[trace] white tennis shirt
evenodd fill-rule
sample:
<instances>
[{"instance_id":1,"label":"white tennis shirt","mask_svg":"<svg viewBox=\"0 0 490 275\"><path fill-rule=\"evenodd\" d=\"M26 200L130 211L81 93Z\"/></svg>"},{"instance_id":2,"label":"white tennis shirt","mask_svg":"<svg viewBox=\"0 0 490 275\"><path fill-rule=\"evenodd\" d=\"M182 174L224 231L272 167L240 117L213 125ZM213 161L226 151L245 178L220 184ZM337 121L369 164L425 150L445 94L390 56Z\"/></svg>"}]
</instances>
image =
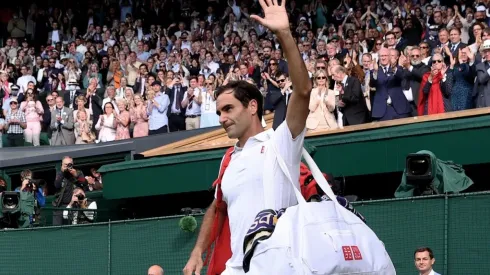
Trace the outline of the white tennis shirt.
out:
<instances>
[{"instance_id":1,"label":"white tennis shirt","mask_svg":"<svg viewBox=\"0 0 490 275\"><path fill-rule=\"evenodd\" d=\"M244 238L258 213L266 208L265 197L266 192L270 203L268 208L278 209L298 204L294 192L279 166L271 147L272 141L276 145L277 151L285 161L291 175L293 179L299 179L299 170L305 134L305 130L294 140L285 120L275 131L271 129L258 134L248 140L243 148L235 147L231 160L222 178L222 183L223 200L227 203L231 237L231 244L232 258L225 264L230 267L241 267L243 262L243 246ZM272 173L273 181L268 183L265 191L263 181L264 173ZM297 187L299 188L299 180L296 180Z\"/></svg>"}]
</instances>

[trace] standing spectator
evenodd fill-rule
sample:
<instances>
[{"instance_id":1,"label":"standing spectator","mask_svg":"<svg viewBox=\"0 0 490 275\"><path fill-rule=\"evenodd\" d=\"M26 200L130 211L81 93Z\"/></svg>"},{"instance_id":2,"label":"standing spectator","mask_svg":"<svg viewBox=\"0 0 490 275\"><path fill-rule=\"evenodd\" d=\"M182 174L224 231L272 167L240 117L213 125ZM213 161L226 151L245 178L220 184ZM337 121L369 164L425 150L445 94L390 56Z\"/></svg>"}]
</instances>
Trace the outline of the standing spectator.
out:
<instances>
[{"instance_id":1,"label":"standing spectator","mask_svg":"<svg viewBox=\"0 0 490 275\"><path fill-rule=\"evenodd\" d=\"M104 114L100 116L98 121L95 127L99 132L98 140L101 142L114 141L116 137L116 126L117 126L114 113L114 105L110 102L104 103Z\"/></svg>"},{"instance_id":2,"label":"standing spectator","mask_svg":"<svg viewBox=\"0 0 490 275\"><path fill-rule=\"evenodd\" d=\"M448 68L444 63L443 56L440 54L433 54L431 71L424 74L419 93L418 112L418 116L442 113L451 111L452 107L451 102L451 95L453 80L453 74L446 74ZM454 58L450 55L452 66L454 66Z\"/></svg>"},{"instance_id":3,"label":"standing spectator","mask_svg":"<svg viewBox=\"0 0 490 275\"><path fill-rule=\"evenodd\" d=\"M26 31L26 27L24 19L20 17L18 12L17 11L13 13L13 17L12 18L8 23L7 29L10 34L11 38L24 38L26 34L25 31Z\"/></svg>"},{"instance_id":4,"label":"standing spectator","mask_svg":"<svg viewBox=\"0 0 490 275\"><path fill-rule=\"evenodd\" d=\"M482 62L476 65L477 79L477 86L473 93L473 97L475 98L475 104L477 108L488 107L490 106L490 45L490 40L485 40L481 48L482 54Z\"/></svg>"},{"instance_id":5,"label":"standing spectator","mask_svg":"<svg viewBox=\"0 0 490 275\"><path fill-rule=\"evenodd\" d=\"M274 130L285 120L287 111L287 105L289 101L292 91L291 83L286 73L280 73L277 78L277 82L279 85L280 93L273 93L271 96L271 102L275 111L274 114L273 125L272 127Z\"/></svg>"},{"instance_id":6,"label":"standing spectator","mask_svg":"<svg viewBox=\"0 0 490 275\"><path fill-rule=\"evenodd\" d=\"M401 83L403 70L399 67L394 67L390 65L389 49L383 47L379 52L379 60L380 64L375 63L374 68L371 74L371 81L370 86L376 88L373 101L372 110L372 119L382 121L408 117L411 112L410 106L402 90Z\"/></svg>"},{"instance_id":7,"label":"standing spectator","mask_svg":"<svg viewBox=\"0 0 490 275\"><path fill-rule=\"evenodd\" d=\"M147 108L144 104L144 102L142 96L138 93L134 95L134 99L135 107L129 111L131 111L131 121L134 122L133 136L134 138L148 136L149 127L148 123L148 119Z\"/></svg>"},{"instance_id":8,"label":"standing spectator","mask_svg":"<svg viewBox=\"0 0 490 275\"><path fill-rule=\"evenodd\" d=\"M56 97L55 101L56 103L56 108L51 113L51 123L50 127L52 131L51 145L72 145L75 143L74 126L74 121L73 112L70 108L64 107L64 102L62 97Z\"/></svg>"},{"instance_id":9,"label":"standing spectator","mask_svg":"<svg viewBox=\"0 0 490 275\"><path fill-rule=\"evenodd\" d=\"M26 121L26 129L24 130L24 134L25 142L31 143L34 146L40 146L41 121L44 113L43 107L41 103L37 98L32 89L28 89L26 93L26 100L20 104L20 110L25 113Z\"/></svg>"},{"instance_id":10,"label":"standing spectator","mask_svg":"<svg viewBox=\"0 0 490 275\"><path fill-rule=\"evenodd\" d=\"M84 109L77 110L76 116L75 119L76 119L75 126L75 133L76 139L75 144L86 144L93 143L95 140L95 136L92 131L92 122L89 120L88 115L85 109Z\"/></svg>"},{"instance_id":11,"label":"standing spectator","mask_svg":"<svg viewBox=\"0 0 490 275\"><path fill-rule=\"evenodd\" d=\"M4 128L6 124L6 122L4 117L3 112L0 112L0 148L4 147L3 146L3 134ZM0 181L1 183L1 179L0 177Z\"/></svg>"},{"instance_id":12,"label":"standing spectator","mask_svg":"<svg viewBox=\"0 0 490 275\"><path fill-rule=\"evenodd\" d=\"M447 74L453 74L452 95L451 93L452 110L455 111L464 110L468 109L473 108L472 94L474 86L474 77L473 70L469 64L474 63L474 55L471 51L469 47L465 47L457 52L458 56L453 59L455 64L451 64L451 67Z\"/></svg>"},{"instance_id":13,"label":"standing spectator","mask_svg":"<svg viewBox=\"0 0 490 275\"><path fill-rule=\"evenodd\" d=\"M118 106L119 113L115 113L115 119L117 124L116 127L116 140L120 140L129 139L130 137L129 127L130 121L130 115L127 109L128 109L128 105L126 100L124 99L119 99L115 101Z\"/></svg>"},{"instance_id":14,"label":"standing spectator","mask_svg":"<svg viewBox=\"0 0 490 275\"><path fill-rule=\"evenodd\" d=\"M170 104L168 95L161 92L161 83L158 81L153 81L151 88L151 95L149 95L147 106L147 110L149 118L149 135L159 134L168 132L168 121L167 112L169 104Z\"/></svg>"},{"instance_id":15,"label":"standing spectator","mask_svg":"<svg viewBox=\"0 0 490 275\"><path fill-rule=\"evenodd\" d=\"M328 89L327 83L328 83L327 75L326 71L322 70L318 70L314 76L314 87L311 92L309 107L310 112L307 119L306 124L306 128L309 130L322 130L329 129L333 130L338 128L338 125L335 119L334 112L336 106L335 101L335 94L333 90Z\"/></svg>"},{"instance_id":16,"label":"standing spectator","mask_svg":"<svg viewBox=\"0 0 490 275\"><path fill-rule=\"evenodd\" d=\"M9 147L15 147L24 146L24 139L23 134L26 127L26 118L24 113L18 109L18 103L17 98L14 97L10 99L9 105L10 103L10 108L7 113L6 118L6 123L4 127L7 132L7 136L8 142Z\"/></svg>"},{"instance_id":17,"label":"standing spectator","mask_svg":"<svg viewBox=\"0 0 490 275\"><path fill-rule=\"evenodd\" d=\"M185 122L186 126L186 130L199 129L200 127L201 108L202 100L202 94L199 88L197 88L197 77L191 77L190 81L190 85L189 89L184 93L183 99L181 103L182 108L186 109L185 114L186 117Z\"/></svg>"}]
</instances>

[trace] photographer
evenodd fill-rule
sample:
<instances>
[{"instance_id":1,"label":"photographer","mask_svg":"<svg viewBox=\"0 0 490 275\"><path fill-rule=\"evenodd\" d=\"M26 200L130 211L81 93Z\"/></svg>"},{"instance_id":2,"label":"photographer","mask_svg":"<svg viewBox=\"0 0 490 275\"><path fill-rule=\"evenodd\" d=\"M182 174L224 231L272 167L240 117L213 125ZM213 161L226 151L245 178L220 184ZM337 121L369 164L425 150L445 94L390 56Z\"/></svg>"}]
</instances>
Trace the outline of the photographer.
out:
<instances>
[{"instance_id":1,"label":"photographer","mask_svg":"<svg viewBox=\"0 0 490 275\"><path fill-rule=\"evenodd\" d=\"M80 188L83 190L88 190L88 185L82 171L78 170L73 167L73 159L67 156L62 159L61 171L56 175L56 178L54 184L58 191L56 199L53 202L53 206L60 208L64 208L69 205L72 201L72 197L74 193L75 188ZM53 225L62 225L63 223L62 211L53 211Z\"/></svg>"},{"instance_id":2,"label":"photographer","mask_svg":"<svg viewBox=\"0 0 490 275\"><path fill-rule=\"evenodd\" d=\"M32 193L34 200L34 212L28 216L31 224L37 220L39 220L40 212L40 208L45 206L45 196L41 184L42 180L36 180L32 178L32 172L29 170L23 170L20 175L22 181L22 185L14 190L17 192L25 192Z\"/></svg>"},{"instance_id":3,"label":"photographer","mask_svg":"<svg viewBox=\"0 0 490 275\"><path fill-rule=\"evenodd\" d=\"M96 214L95 211L90 211L76 210L72 211L68 210L63 210L63 219L68 220L72 224L85 224L94 222ZM85 192L81 188L77 188L73 191L73 195L70 202L66 208L69 209L73 208L78 209L97 209L97 205L95 201L88 201L86 197Z\"/></svg>"}]
</instances>

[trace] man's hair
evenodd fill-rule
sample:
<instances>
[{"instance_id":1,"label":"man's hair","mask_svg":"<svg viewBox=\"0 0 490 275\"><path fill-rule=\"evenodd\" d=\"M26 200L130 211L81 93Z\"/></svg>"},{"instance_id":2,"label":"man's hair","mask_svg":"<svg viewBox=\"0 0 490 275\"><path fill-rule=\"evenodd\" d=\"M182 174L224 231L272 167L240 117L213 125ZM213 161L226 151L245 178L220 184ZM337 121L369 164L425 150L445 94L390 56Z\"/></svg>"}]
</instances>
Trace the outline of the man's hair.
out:
<instances>
[{"instance_id":1,"label":"man's hair","mask_svg":"<svg viewBox=\"0 0 490 275\"><path fill-rule=\"evenodd\" d=\"M335 73L339 73L340 72L346 74L347 74L347 70L344 66L338 65L336 65L333 70L334 70Z\"/></svg>"},{"instance_id":2,"label":"man's hair","mask_svg":"<svg viewBox=\"0 0 490 275\"><path fill-rule=\"evenodd\" d=\"M245 81L231 81L226 85L219 87L216 92L215 97L217 98L223 93L227 91L231 90L235 98L241 102L244 107L248 107L251 100L257 100L258 110L257 112L259 120L261 120L263 115L263 104L264 100L262 94L257 87Z\"/></svg>"},{"instance_id":3,"label":"man's hair","mask_svg":"<svg viewBox=\"0 0 490 275\"><path fill-rule=\"evenodd\" d=\"M417 248L414 253L414 259L416 254L417 253L422 252L426 252L426 250L429 254L430 259L433 259L434 257L432 249L431 249L428 247L419 247L421 248Z\"/></svg>"},{"instance_id":4,"label":"man's hair","mask_svg":"<svg viewBox=\"0 0 490 275\"><path fill-rule=\"evenodd\" d=\"M66 159L74 160L69 156L64 156L62 159L62 161Z\"/></svg>"}]
</instances>

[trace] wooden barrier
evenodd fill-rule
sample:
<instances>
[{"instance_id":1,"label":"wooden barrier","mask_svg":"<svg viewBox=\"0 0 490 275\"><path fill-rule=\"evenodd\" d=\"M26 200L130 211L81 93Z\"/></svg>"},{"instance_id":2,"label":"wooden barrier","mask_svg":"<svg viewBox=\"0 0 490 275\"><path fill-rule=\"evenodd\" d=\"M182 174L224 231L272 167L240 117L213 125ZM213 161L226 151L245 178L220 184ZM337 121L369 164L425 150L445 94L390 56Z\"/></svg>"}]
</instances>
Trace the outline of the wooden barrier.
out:
<instances>
[{"instance_id":1,"label":"wooden barrier","mask_svg":"<svg viewBox=\"0 0 490 275\"><path fill-rule=\"evenodd\" d=\"M394 120L380 122L376 122L344 127L344 129L309 131L306 136L308 137L321 136L372 130L383 128L405 125L409 124L452 119L480 116L490 114L490 107L482 108L439 114L426 116L420 116ZM151 157L191 152L225 148L232 146L236 143L236 140L229 139L224 129L219 129L214 131L196 136L180 141L146 151L141 154L147 157ZM272 126L273 114L263 116L267 124L266 130Z\"/></svg>"}]
</instances>

